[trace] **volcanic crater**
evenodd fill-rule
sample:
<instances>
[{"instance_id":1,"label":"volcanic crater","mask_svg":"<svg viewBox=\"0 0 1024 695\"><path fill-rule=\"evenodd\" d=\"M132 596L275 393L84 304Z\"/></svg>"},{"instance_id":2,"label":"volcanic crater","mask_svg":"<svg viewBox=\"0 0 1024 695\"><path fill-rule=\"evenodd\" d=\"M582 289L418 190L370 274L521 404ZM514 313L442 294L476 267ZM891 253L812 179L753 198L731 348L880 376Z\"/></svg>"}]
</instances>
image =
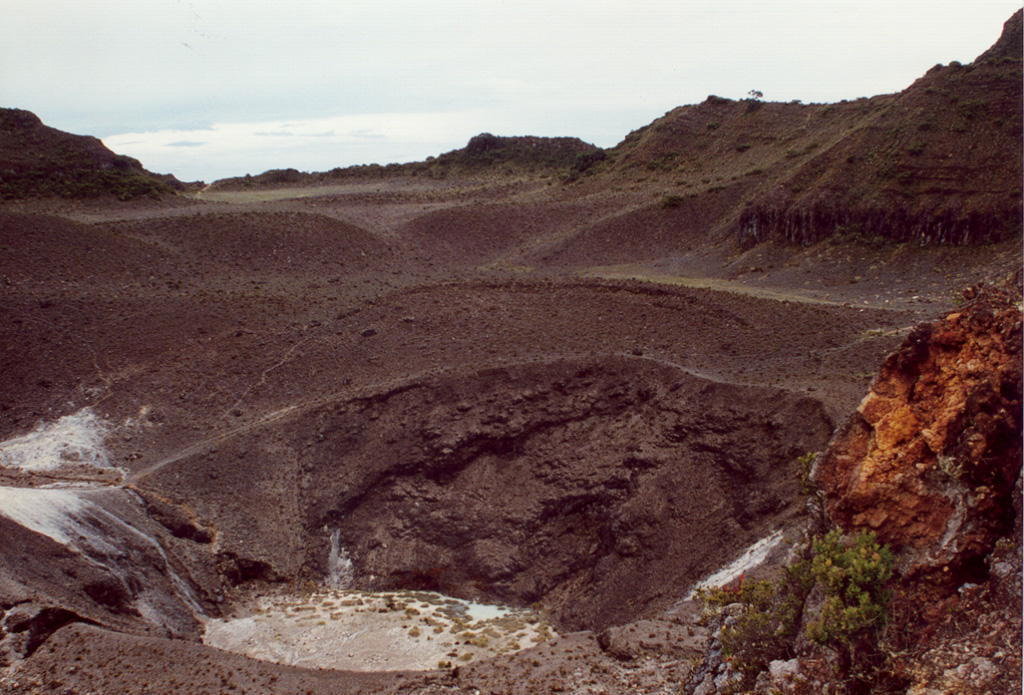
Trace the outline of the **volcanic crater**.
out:
<instances>
[{"instance_id":1,"label":"volcanic crater","mask_svg":"<svg viewBox=\"0 0 1024 695\"><path fill-rule=\"evenodd\" d=\"M795 511L796 456L824 445L832 425L819 402L771 388L736 386L695 377L681 370L634 357L568 360L485 370L465 377L439 377L348 400L315 406L205 451L129 478L136 484L189 504L199 518L216 528L219 552L257 563L265 578L327 575L331 534L335 534L352 565L352 585L368 589L422 589L515 605L542 605L561 629L602 629L664 608L700 579Z\"/></svg>"},{"instance_id":2,"label":"volcanic crater","mask_svg":"<svg viewBox=\"0 0 1024 695\"><path fill-rule=\"evenodd\" d=\"M36 678L103 643L130 655L126 640L136 635L167 658L201 640L276 663L235 662L218 651L198 652L212 673L232 669L271 691L311 682L306 654L334 655L332 687L387 689L401 669L431 667L440 679L454 668L518 669L547 647L552 664L570 658L558 649L595 649L593 663L619 664L617 632L650 622L668 655L693 648L677 614L695 585L759 541L804 523L797 458L825 447L838 417L856 405L875 366L944 296L955 277L938 280L942 290L902 296L899 259L887 300L856 282L807 291L705 276L690 285L596 277L588 267L550 265L526 272L514 255L554 242L564 228L608 230L586 201L526 181L517 183L525 224L518 236L480 244L455 273L448 249L406 234L424 191L392 191L383 234L356 226L368 214L363 190L252 202L244 197L178 207L90 208L59 218L17 211L2 216L7 250L19 259L7 271L5 420L16 444L19 436L53 437L54 467L5 465L3 476L15 495L39 495L28 507L49 509L47 518L0 516L8 546L25 550L4 567L9 614L22 605L26 620L7 629L28 641L7 646ZM513 632L471 619L443 628L424 593L533 611ZM458 189L448 182L430 191L449 211L422 226L461 225L463 237L477 233L479 188ZM384 619L366 644L351 636L362 617L339 618L343 601L379 606ZM94 449L59 439L62 418L83 418L101 429ZM82 681L131 691L109 664ZM834 253L869 253L883 267L889 250L828 246L824 274ZM68 265L68 246L78 247L86 265ZM665 271L636 265L632 272L657 278ZM103 630L84 641L66 640L82 630ZM199 676L187 682L199 692L208 687ZM814 263L804 263L804 277L817 277ZM544 216L549 195L557 213Z\"/></svg>"},{"instance_id":3,"label":"volcanic crater","mask_svg":"<svg viewBox=\"0 0 1024 695\"><path fill-rule=\"evenodd\" d=\"M808 522L799 457L825 448L838 423L860 403L879 364L922 322L951 307L963 286L1020 272L1020 129L1008 136L998 175L964 154L963 162L1009 190L985 195L971 220L995 224L977 245L946 245L850 228L857 215L809 215L798 205L828 205L843 188L801 191L789 215L777 192L806 174L804 155L814 151L842 183L843 165L864 155L838 125L881 137L874 122L930 89L985 79L1020 89L1020 60L940 70L906 92L843 105L833 121L825 105L742 105L718 98L668 114L598 159L578 140L543 151L543 139L529 139L532 160L515 164L520 140L480 136L473 148L421 164L327 174L249 177L170 197L76 201L20 198L0 206L0 549L0 689L28 693L55 684L69 692L422 692L660 692L689 683L710 636L688 597L698 583L755 548L779 561ZM717 147L698 191L680 182L694 172L662 140L699 154L698 138ZM755 162L728 138L771 130L754 153L763 158L757 174L729 174ZM883 177L878 200L911 194ZM36 119L5 119L6 128L41 128ZM791 218L818 226L790 239ZM749 568L740 564L718 577L723 582ZM867 174L854 193L869 196ZM1004 207L981 215L990 198Z\"/></svg>"}]
</instances>

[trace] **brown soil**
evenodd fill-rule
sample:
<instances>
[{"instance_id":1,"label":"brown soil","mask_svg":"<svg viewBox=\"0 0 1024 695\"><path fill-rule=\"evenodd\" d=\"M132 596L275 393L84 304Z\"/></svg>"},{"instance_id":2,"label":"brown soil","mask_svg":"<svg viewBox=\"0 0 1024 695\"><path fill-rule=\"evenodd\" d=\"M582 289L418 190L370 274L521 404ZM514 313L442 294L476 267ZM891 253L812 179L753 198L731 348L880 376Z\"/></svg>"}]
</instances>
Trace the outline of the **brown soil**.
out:
<instances>
[{"instance_id":1,"label":"brown soil","mask_svg":"<svg viewBox=\"0 0 1024 695\"><path fill-rule=\"evenodd\" d=\"M1004 46L977 65L936 69L902 94L832 106L709 101L675 110L563 179L566 163L590 149L580 141L483 140L425 168L355 170L320 176L275 172L185 195L118 203L107 195L86 202L33 198L0 206L0 439L10 439L87 407L111 425L105 442L122 474L70 464L64 472L2 471L4 489L39 488L19 501L81 494L79 551L46 534L45 513L34 530L0 515L0 692L257 693L675 692L698 689L696 665L710 642L686 596L696 583L775 530L798 531L805 522L796 457L825 447L835 425L858 406L880 362L922 321L952 307L967 285L1001 280L1020 269L1020 64ZM338 561L331 539L347 561L348 589L427 590L532 608L549 616L560 636L525 650L428 672L364 673L273 665L204 646L195 612L225 617L268 592L310 595L323 586ZM997 605L1020 605L991 587L977 593L976 625L950 625L926 647L935 670L953 665L949 651L999 623ZM4 137L50 136L19 111ZM39 175L61 180L62 159ZM1019 43L1020 12L1006 30ZM1007 587L1020 567L1006 560ZM512 161L526 147L538 161ZM951 190L963 215L948 213ZM920 245L921 239L971 245ZM993 661L998 650L973 650Z\"/></svg>"},{"instance_id":2,"label":"brown soil","mask_svg":"<svg viewBox=\"0 0 1024 695\"><path fill-rule=\"evenodd\" d=\"M416 689L426 692L487 684L520 692L587 681L617 689L683 681L692 638L672 612L692 584L801 512L793 466L797 455L823 447L836 420L858 403L877 364L919 319L951 303L953 287L1003 273L1014 246L936 251L833 242L815 247L761 247L757 262L728 245L689 245L670 234L648 234L675 210L634 215L639 197L609 191L599 195L534 181L466 182L399 182L285 192L263 202L244 192L193 205L61 208L56 216L27 204L0 212L3 286L0 421L7 438L89 405L117 427L107 442L210 613L224 610L254 582L320 582L326 574L331 531L337 530L359 588L435 589L459 596L541 607L567 635L540 647L428 676L309 671L263 663L151 634L137 618L119 616L116 600L94 607L31 584L51 582L44 571L16 574L23 592L7 595L5 606L31 595L72 611L5 683L63 683L68 688L131 692L142 686L217 693L229 682L261 692ZM599 646L596 636L612 625L623 631ZM630 642L630 624L656 635ZM26 535L21 547L59 548ZM78 570L74 558L39 565ZM155 666L188 661L202 669Z\"/></svg>"}]
</instances>

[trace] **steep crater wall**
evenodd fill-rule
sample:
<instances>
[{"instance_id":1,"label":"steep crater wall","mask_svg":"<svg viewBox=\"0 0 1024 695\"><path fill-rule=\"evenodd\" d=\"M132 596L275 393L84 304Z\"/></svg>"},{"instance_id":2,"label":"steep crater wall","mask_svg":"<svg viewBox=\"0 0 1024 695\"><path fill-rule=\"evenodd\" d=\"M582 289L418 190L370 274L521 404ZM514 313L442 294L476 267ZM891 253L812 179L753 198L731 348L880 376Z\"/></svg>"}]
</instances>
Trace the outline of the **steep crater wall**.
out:
<instances>
[{"instance_id":1,"label":"steep crater wall","mask_svg":"<svg viewBox=\"0 0 1024 695\"><path fill-rule=\"evenodd\" d=\"M163 469L144 482L170 496L189 499L201 519L217 528L221 556L253 571L234 576L333 578L363 589L414 588L439 590L453 595L543 607L564 628L599 628L623 622L672 603L694 582L798 511L794 458L825 443L833 427L819 402L779 390L722 384L698 378L676 368L641 359L609 358L593 361L562 361L489 370L474 375L422 381L312 410L251 437Z\"/></svg>"},{"instance_id":2,"label":"steep crater wall","mask_svg":"<svg viewBox=\"0 0 1024 695\"><path fill-rule=\"evenodd\" d=\"M999 210L966 210L951 208L940 210L913 210L896 205L852 207L826 200L820 200L810 204L759 204L746 207L740 216L738 236L740 244L747 247L766 241L774 235L790 243L811 245L835 234L848 234L860 238L884 238L894 242L917 242L923 244L967 245L993 243L1009 238L1019 230L1021 223L1021 207L1010 204Z\"/></svg>"}]
</instances>

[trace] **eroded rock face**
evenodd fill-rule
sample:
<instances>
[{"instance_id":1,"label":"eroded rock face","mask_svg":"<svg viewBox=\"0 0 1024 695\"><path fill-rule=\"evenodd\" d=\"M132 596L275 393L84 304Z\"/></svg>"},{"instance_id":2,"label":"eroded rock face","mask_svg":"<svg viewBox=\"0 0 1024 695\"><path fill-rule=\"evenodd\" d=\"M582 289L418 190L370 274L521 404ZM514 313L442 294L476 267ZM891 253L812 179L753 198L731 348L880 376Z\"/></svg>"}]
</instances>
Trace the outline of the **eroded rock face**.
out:
<instances>
[{"instance_id":1,"label":"eroded rock face","mask_svg":"<svg viewBox=\"0 0 1024 695\"><path fill-rule=\"evenodd\" d=\"M834 427L820 402L801 394L711 381L647 359L617 357L594 360L562 360L498 367L471 374L423 379L324 405L182 461L145 479L149 489L171 500L189 500L199 527L215 529L220 565L229 580L308 578L364 590L418 589L517 605L541 603L562 630L603 629L664 609L699 580L801 511L795 460L801 453L822 447Z\"/></svg>"},{"instance_id":2,"label":"eroded rock face","mask_svg":"<svg viewBox=\"0 0 1024 695\"><path fill-rule=\"evenodd\" d=\"M306 441L318 442L304 458L310 486L298 496L306 502L307 567L324 557L328 546L325 528L336 530L339 543L351 559L356 585L374 588L420 588L523 605L541 603L563 629L599 629L620 624L657 608L729 559L735 551L767 535L793 508L796 456L827 437L830 424L819 403L801 395L707 381L663 365L625 358L588 362L560 362L485 373L347 405L293 430Z\"/></svg>"},{"instance_id":3,"label":"eroded rock face","mask_svg":"<svg viewBox=\"0 0 1024 695\"><path fill-rule=\"evenodd\" d=\"M1021 310L1012 292L982 287L966 292L967 305L935 322L916 327L897 351L888 357L859 408L834 438L815 467L814 478L826 493L828 513L845 530L870 529L901 554L904 575L928 579L928 586L950 588L983 573L983 558L1013 522L1012 489L1021 469Z\"/></svg>"}]
</instances>

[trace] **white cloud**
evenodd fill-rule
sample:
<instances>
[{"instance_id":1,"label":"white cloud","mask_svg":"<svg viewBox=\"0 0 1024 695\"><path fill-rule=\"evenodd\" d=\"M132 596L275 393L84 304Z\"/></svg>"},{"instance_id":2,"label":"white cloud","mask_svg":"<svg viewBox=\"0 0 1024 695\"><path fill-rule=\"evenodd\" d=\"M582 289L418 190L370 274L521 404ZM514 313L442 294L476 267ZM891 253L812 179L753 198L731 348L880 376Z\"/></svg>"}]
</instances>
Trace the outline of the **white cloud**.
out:
<instances>
[{"instance_id":1,"label":"white cloud","mask_svg":"<svg viewBox=\"0 0 1024 695\"><path fill-rule=\"evenodd\" d=\"M440 153L438 149L460 147L473 134L476 124L486 119L477 114L468 113L393 113L346 115L317 119L240 123L218 123L200 130L166 130L117 134L103 139L105 145L113 150L140 159L149 169L174 172L179 178L212 180L221 177L260 173L271 168L299 168L305 170L324 170L354 164L416 160Z\"/></svg>"},{"instance_id":2,"label":"white cloud","mask_svg":"<svg viewBox=\"0 0 1024 695\"><path fill-rule=\"evenodd\" d=\"M832 101L901 90L937 62L970 61L996 40L1002 24L1020 5L1019 0L579 0L125 0L6 0L0 31L0 90L7 105L33 110L52 126L120 143L152 169L205 178L277 167L318 168L326 158L341 164L438 154L431 146L452 148L482 130L507 134L572 135L606 146L678 105L699 102L712 93L737 99L756 87L770 100ZM292 136L256 137L255 132L292 132ZM147 153L177 153L177 158L150 159ZM203 142L202 146L169 147L167 142ZM315 126L325 136L312 145ZM163 142L165 131L179 133Z\"/></svg>"}]
</instances>

